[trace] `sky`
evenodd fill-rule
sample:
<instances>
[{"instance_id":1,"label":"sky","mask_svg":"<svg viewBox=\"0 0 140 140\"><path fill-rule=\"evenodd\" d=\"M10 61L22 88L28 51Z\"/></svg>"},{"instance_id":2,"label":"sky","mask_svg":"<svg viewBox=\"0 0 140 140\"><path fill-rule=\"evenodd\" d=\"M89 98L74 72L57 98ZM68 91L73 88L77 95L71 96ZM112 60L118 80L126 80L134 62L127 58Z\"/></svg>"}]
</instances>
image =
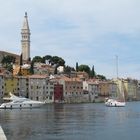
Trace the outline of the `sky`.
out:
<instances>
[{"instance_id":1,"label":"sky","mask_svg":"<svg viewBox=\"0 0 140 140\"><path fill-rule=\"evenodd\" d=\"M80 65L85 64L92 68L93 64L97 74L105 75L108 78L112 78L116 77L116 56L118 56L118 73L119 77L124 78L131 78L140 79L140 10L140 0L19 0L1 0L0 9L0 50L14 53L19 54L21 53L21 30L23 22L25 12L27 12L29 25L31 33L31 57L38 56L42 56L49 55L62 57L66 61L66 65L73 67L77 66L76 65L76 61Z\"/></svg>"}]
</instances>

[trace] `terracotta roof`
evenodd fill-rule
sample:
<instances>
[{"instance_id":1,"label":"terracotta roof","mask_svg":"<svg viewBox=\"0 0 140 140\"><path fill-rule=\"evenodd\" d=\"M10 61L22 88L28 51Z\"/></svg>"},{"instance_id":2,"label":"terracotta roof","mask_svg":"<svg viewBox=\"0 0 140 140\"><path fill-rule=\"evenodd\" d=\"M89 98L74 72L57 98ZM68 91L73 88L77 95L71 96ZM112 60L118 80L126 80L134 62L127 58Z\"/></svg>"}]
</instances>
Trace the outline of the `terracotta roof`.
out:
<instances>
[{"instance_id":1,"label":"terracotta roof","mask_svg":"<svg viewBox=\"0 0 140 140\"><path fill-rule=\"evenodd\" d=\"M64 76L60 78L61 80L68 81L78 81L80 82L83 81L78 78L69 78L65 76Z\"/></svg>"},{"instance_id":2,"label":"terracotta roof","mask_svg":"<svg viewBox=\"0 0 140 140\"><path fill-rule=\"evenodd\" d=\"M50 77L47 75L42 75L36 74L34 75L30 75L29 78L39 79L48 78Z\"/></svg>"}]
</instances>

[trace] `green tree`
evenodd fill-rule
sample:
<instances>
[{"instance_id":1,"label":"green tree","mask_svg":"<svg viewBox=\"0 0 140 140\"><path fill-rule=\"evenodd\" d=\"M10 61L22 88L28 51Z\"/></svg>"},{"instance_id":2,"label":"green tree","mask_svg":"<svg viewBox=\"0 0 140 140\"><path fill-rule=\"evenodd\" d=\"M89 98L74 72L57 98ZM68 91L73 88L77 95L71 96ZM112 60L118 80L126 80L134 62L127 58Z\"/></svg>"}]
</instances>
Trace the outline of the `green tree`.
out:
<instances>
[{"instance_id":1,"label":"green tree","mask_svg":"<svg viewBox=\"0 0 140 140\"><path fill-rule=\"evenodd\" d=\"M23 65L22 54L21 52L20 59L20 66L22 66Z\"/></svg>"},{"instance_id":2,"label":"green tree","mask_svg":"<svg viewBox=\"0 0 140 140\"><path fill-rule=\"evenodd\" d=\"M103 75L98 75L100 74L96 75L96 77L102 80L106 80L106 77Z\"/></svg>"},{"instance_id":3,"label":"green tree","mask_svg":"<svg viewBox=\"0 0 140 140\"><path fill-rule=\"evenodd\" d=\"M13 70L13 66L14 65L10 64L7 66L7 70L11 72L12 74Z\"/></svg>"},{"instance_id":4,"label":"green tree","mask_svg":"<svg viewBox=\"0 0 140 140\"><path fill-rule=\"evenodd\" d=\"M54 74L57 74L57 70L58 66L56 65L55 67Z\"/></svg>"},{"instance_id":5,"label":"green tree","mask_svg":"<svg viewBox=\"0 0 140 140\"><path fill-rule=\"evenodd\" d=\"M2 63L3 67L5 67L8 71L13 72L13 65L15 62L16 58L14 56L6 55L8 56L4 56L1 63Z\"/></svg>"},{"instance_id":6,"label":"green tree","mask_svg":"<svg viewBox=\"0 0 140 140\"><path fill-rule=\"evenodd\" d=\"M31 64L30 69L30 73L33 74L34 74L34 61L32 61Z\"/></svg>"},{"instance_id":7,"label":"green tree","mask_svg":"<svg viewBox=\"0 0 140 140\"><path fill-rule=\"evenodd\" d=\"M75 70L74 68L69 66L65 66L64 69L64 73L68 74L72 72L72 71L76 71Z\"/></svg>"},{"instance_id":8,"label":"green tree","mask_svg":"<svg viewBox=\"0 0 140 140\"><path fill-rule=\"evenodd\" d=\"M78 72L78 62L76 62L76 72Z\"/></svg>"},{"instance_id":9,"label":"green tree","mask_svg":"<svg viewBox=\"0 0 140 140\"><path fill-rule=\"evenodd\" d=\"M96 76L96 74L94 68L94 64L90 73L90 77L92 78Z\"/></svg>"},{"instance_id":10,"label":"green tree","mask_svg":"<svg viewBox=\"0 0 140 140\"><path fill-rule=\"evenodd\" d=\"M65 61L60 57L56 56L53 56L50 61L51 65L57 64L59 66L64 66L65 65Z\"/></svg>"},{"instance_id":11,"label":"green tree","mask_svg":"<svg viewBox=\"0 0 140 140\"><path fill-rule=\"evenodd\" d=\"M11 64L15 63L16 58L14 56L6 55L8 56L4 56L1 63L4 65L10 64L13 63Z\"/></svg>"},{"instance_id":12,"label":"green tree","mask_svg":"<svg viewBox=\"0 0 140 140\"><path fill-rule=\"evenodd\" d=\"M35 56L32 60L34 62L41 62L42 63L43 62L43 58L39 56Z\"/></svg>"},{"instance_id":13,"label":"green tree","mask_svg":"<svg viewBox=\"0 0 140 140\"><path fill-rule=\"evenodd\" d=\"M79 71L83 71L88 73L89 75L90 73L90 67L87 65L80 65L78 68Z\"/></svg>"},{"instance_id":14,"label":"green tree","mask_svg":"<svg viewBox=\"0 0 140 140\"><path fill-rule=\"evenodd\" d=\"M52 57L51 55L47 55L43 57L43 63L47 63L46 62L47 59L49 63L52 61L50 61Z\"/></svg>"}]
</instances>

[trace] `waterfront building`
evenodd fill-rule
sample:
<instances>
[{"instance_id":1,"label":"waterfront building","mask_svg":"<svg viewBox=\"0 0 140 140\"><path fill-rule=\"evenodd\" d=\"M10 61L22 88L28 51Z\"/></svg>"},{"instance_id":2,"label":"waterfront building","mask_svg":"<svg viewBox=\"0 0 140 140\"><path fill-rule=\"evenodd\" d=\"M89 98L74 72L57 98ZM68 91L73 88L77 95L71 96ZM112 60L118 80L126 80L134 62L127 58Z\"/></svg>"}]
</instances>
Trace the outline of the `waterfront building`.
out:
<instances>
[{"instance_id":1,"label":"waterfront building","mask_svg":"<svg viewBox=\"0 0 140 140\"><path fill-rule=\"evenodd\" d=\"M70 78L63 76L59 79L59 83L63 85L63 89L64 93L63 91L64 101L67 103L73 103L84 102L83 93L83 83L80 79L79 81L79 78Z\"/></svg>"},{"instance_id":2,"label":"waterfront building","mask_svg":"<svg viewBox=\"0 0 140 140\"><path fill-rule=\"evenodd\" d=\"M54 102L54 86L53 82L50 81L48 76L46 75L33 75L29 76L29 98L33 100L42 101L47 101L45 102L50 103Z\"/></svg>"},{"instance_id":3,"label":"waterfront building","mask_svg":"<svg viewBox=\"0 0 140 140\"><path fill-rule=\"evenodd\" d=\"M109 81L109 96L112 97L116 97L117 95L117 87L118 89L117 83L116 83L113 81Z\"/></svg>"},{"instance_id":4,"label":"waterfront building","mask_svg":"<svg viewBox=\"0 0 140 140\"><path fill-rule=\"evenodd\" d=\"M23 24L21 31L21 37L22 37L21 41L22 53L22 59L26 61L29 61L30 57L30 31L28 22L27 13L26 11L25 14Z\"/></svg>"},{"instance_id":5,"label":"waterfront building","mask_svg":"<svg viewBox=\"0 0 140 140\"><path fill-rule=\"evenodd\" d=\"M137 80L137 90L136 95L136 99L140 101L140 80Z\"/></svg>"},{"instance_id":6,"label":"waterfront building","mask_svg":"<svg viewBox=\"0 0 140 140\"><path fill-rule=\"evenodd\" d=\"M128 79L123 79L123 80L125 91L126 100L136 100L137 96L137 85L136 80Z\"/></svg>"},{"instance_id":7,"label":"waterfront building","mask_svg":"<svg viewBox=\"0 0 140 140\"><path fill-rule=\"evenodd\" d=\"M10 91L12 94L19 95L17 88L18 90L18 79L17 78L12 76L13 75L4 75L4 82L5 86L4 91L5 96L9 95Z\"/></svg>"},{"instance_id":8,"label":"waterfront building","mask_svg":"<svg viewBox=\"0 0 140 140\"><path fill-rule=\"evenodd\" d=\"M59 103L63 102L64 98L63 97L63 85L58 83L58 82L54 84L54 103Z\"/></svg>"},{"instance_id":9,"label":"waterfront building","mask_svg":"<svg viewBox=\"0 0 140 140\"><path fill-rule=\"evenodd\" d=\"M108 81L99 81L99 96L104 97L109 97L110 92L109 83Z\"/></svg>"},{"instance_id":10,"label":"waterfront building","mask_svg":"<svg viewBox=\"0 0 140 140\"><path fill-rule=\"evenodd\" d=\"M94 102L95 98L97 98L99 93L99 86L98 81L97 81L93 79L90 79L86 81L83 81L83 87L84 91L87 91L89 96L89 100L90 102Z\"/></svg>"},{"instance_id":11,"label":"waterfront building","mask_svg":"<svg viewBox=\"0 0 140 140\"><path fill-rule=\"evenodd\" d=\"M16 77L18 80L18 88L17 88L19 96L26 97L28 98L29 97L28 86L29 85L28 82L28 77L26 76L18 76Z\"/></svg>"},{"instance_id":12,"label":"waterfront building","mask_svg":"<svg viewBox=\"0 0 140 140\"><path fill-rule=\"evenodd\" d=\"M0 74L0 102L1 104L4 94L4 76L1 72Z\"/></svg>"}]
</instances>

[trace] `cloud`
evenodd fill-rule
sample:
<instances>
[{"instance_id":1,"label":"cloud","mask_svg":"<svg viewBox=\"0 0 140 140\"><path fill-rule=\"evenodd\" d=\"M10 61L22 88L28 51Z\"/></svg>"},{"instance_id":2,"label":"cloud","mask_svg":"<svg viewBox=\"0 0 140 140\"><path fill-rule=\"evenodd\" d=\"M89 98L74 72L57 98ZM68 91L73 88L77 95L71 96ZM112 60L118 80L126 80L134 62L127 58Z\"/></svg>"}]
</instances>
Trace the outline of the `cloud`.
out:
<instances>
[{"instance_id":1,"label":"cloud","mask_svg":"<svg viewBox=\"0 0 140 140\"><path fill-rule=\"evenodd\" d=\"M15 0L11 1L10 0L6 1L3 1L0 6L1 11L0 14L1 21L0 24L0 49L9 51L19 53L21 49L20 44L21 37L20 34L23 20L24 12L27 11L28 13L29 24L31 31L31 53L32 57L36 55L44 55L48 54L57 55L63 57L68 65L75 66L76 61L82 64L86 63L91 66L94 65L97 72L98 73L104 74L109 77L113 76L115 72L112 70L114 66L114 56L118 55L121 61L120 66L121 72L120 70L120 75L131 76L135 77L140 78L139 70L140 66L139 67L140 38L139 40L140 32L140 17L139 19L140 8L139 10L140 2L137 0L80 0L68 0L70 1L62 0L42 0L38 1L30 0L25 0L21 1Z\"/></svg>"}]
</instances>

